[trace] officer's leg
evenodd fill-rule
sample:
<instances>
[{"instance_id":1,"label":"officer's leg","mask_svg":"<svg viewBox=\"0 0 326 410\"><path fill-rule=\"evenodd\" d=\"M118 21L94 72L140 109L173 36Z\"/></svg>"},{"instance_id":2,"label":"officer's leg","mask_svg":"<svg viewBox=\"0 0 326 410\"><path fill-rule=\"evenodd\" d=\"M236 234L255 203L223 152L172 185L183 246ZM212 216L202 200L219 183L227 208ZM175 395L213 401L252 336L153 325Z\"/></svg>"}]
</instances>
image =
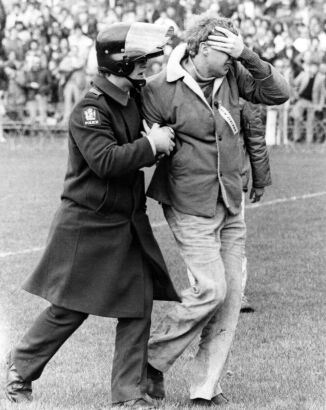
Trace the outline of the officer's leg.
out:
<instances>
[{"instance_id":1,"label":"officer's leg","mask_svg":"<svg viewBox=\"0 0 326 410\"><path fill-rule=\"evenodd\" d=\"M35 380L40 377L44 368L48 362L62 345L77 328L81 325L88 315L85 313L69 310L62 307L52 305L44 310L11 353L12 360L19 374L24 380L29 381Z\"/></svg>"},{"instance_id":2,"label":"officer's leg","mask_svg":"<svg viewBox=\"0 0 326 410\"><path fill-rule=\"evenodd\" d=\"M151 316L153 300L153 285L150 271L150 267L144 259L144 317L139 319L131 318L127 318L119 319L116 330L116 334L115 351L112 369L112 379L111 383L112 399L112 403L122 402L145 397L147 384L147 346L150 332Z\"/></svg>"}]
</instances>

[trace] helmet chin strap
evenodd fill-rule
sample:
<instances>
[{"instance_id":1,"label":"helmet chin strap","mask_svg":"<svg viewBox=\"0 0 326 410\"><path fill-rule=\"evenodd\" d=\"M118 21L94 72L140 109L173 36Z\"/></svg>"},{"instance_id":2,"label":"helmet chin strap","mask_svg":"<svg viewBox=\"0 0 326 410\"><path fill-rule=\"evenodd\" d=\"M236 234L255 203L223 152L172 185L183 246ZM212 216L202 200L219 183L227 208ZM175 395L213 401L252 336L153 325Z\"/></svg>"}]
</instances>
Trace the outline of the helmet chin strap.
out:
<instances>
[{"instance_id":1,"label":"helmet chin strap","mask_svg":"<svg viewBox=\"0 0 326 410\"><path fill-rule=\"evenodd\" d=\"M139 80L130 78L129 76L124 77L126 78L130 81L134 88L137 88L135 89L139 90L146 85L146 80L144 79Z\"/></svg>"},{"instance_id":2,"label":"helmet chin strap","mask_svg":"<svg viewBox=\"0 0 326 410\"><path fill-rule=\"evenodd\" d=\"M129 81L133 86L135 88L138 90L140 90L140 88L145 86L146 84L146 79L141 79L139 80L130 78L130 77L123 74L118 74L111 70L106 67L99 67L99 70L104 73L107 74L113 74L120 77L124 77L128 79Z\"/></svg>"}]
</instances>

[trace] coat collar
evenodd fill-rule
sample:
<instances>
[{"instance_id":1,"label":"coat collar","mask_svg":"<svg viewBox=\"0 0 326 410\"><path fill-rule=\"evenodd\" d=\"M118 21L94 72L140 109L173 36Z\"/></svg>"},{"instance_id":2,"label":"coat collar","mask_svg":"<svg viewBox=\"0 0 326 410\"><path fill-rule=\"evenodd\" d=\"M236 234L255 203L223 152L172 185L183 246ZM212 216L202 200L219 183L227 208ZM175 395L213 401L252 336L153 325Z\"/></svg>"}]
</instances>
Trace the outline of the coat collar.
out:
<instances>
[{"instance_id":1,"label":"coat collar","mask_svg":"<svg viewBox=\"0 0 326 410\"><path fill-rule=\"evenodd\" d=\"M96 86L99 89L105 94L120 104L124 106L127 106L129 99L129 93L121 89L104 77L98 75L92 80L92 85Z\"/></svg>"},{"instance_id":2,"label":"coat collar","mask_svg":"<svg viewBox=\"0 0 326 410\"><path fill-rule=\"evenodd\" d=\"M204 101L208 105L209 105L199 85L195 80L181 65L181 61L185 55L187 44L183 43L177 46L172 52L168 61L166 69L166 78L167 82L173 82L182 79L184 83ZM220 87L225 77L215 78L213 89L213 100L214 96Z\"/></svg>"},{"instance_id":3,"label":"coat collar","mask_svg":"<svg viewBox=\"0 0 326 410\"><path fill-rule=\"evenodd\" d=\"M166 70L167 76L167 82L172 82L176 81L181 78L185 77L185 75L189 74L183 68L180 63L182 59L185 55L186 49L186 45L187 44L183 43L179 45L172 51L172 52L168 61Z\"/></svg>"}]
</instances>

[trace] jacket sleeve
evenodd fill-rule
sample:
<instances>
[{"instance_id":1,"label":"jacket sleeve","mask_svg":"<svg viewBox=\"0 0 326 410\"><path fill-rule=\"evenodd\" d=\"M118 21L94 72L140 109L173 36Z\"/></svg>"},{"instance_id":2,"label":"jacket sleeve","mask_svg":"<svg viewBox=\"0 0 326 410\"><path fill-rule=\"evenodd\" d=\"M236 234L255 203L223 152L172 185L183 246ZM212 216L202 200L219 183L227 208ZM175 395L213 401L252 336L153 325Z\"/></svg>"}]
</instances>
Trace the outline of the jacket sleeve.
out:
<instances>
[{"instance_id":1,"label":"jacket sleeve","mask_svg":"<svg viewBox=\"0 0 326 410\"><path fill-rule=\"evenodd\" d=\"M260 103L268 105L277 105L286 102L289 98L289 87L283 76L268 63L260 59L258 55L246 47L245 48L240 59L235 65L235 72L240 96L246 100L255 103Z\"/></svg>"},{"instance_id":2,"label":"jacket sleeve","mask_svg":"<svg viewBox=\"0 0 326 410\"><path fill-rule=\"evenodd\" d=\"M256 188L263 188L272 184L269 157L265 137L265 128L261 119L259 106L246 102L241 113L243 122L243 133L245 146L249 156L252 174L252 185Z\"/></svg>"},{"instance_id":3,"label":"jacket sleeve","mask_svg":"<svg viewBox=\"0 0 326 410\"><path fill-rule=\"evenodd\" d=\"M69 128L70 135L75 144L75 148L78 149L92 171L102 178L122 176L146 166L154 165L155 159L153 151L148 138L142 137L130 143L119 144L113 128L109 113L104 111L103 104L99 104L99 99L89 99L85 98L77 106L70 117ZM95 125L86 125L83 116L84 110L90 107L96 111L97 117Z\"/></svg>"},{"instance_id":4,"label":"jacket sleeve","mask_svg":"<svg viewBox=\"0 0 326 410\"><path fill-rule=\"evenodd\" d=\"M151 127L153 123L157 123L161 125L164 124L164 119L159 109L160 105L155 97L153 92L149 85L148 85L143 88L141 95L141 113L142 117L146 120L147 124Z\"/></svg>"}]
</instances>

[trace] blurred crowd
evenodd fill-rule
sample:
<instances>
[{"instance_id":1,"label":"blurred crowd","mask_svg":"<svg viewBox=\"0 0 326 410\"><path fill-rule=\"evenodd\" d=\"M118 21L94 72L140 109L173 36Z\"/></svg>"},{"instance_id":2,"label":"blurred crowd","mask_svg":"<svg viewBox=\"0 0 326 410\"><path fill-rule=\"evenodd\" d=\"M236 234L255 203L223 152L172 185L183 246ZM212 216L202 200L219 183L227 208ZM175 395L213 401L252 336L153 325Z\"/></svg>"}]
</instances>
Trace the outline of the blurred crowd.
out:
<instances>
[{"instance_id":1,"label":"blurred crowd","mask_svg":"<svg viewBox=\"0 0 326 410\"><path fill-rule=\"evenodd\" d=\"M182 41L185 30L195 15L203 12L216 13L232 18L243 37L246 44L285 75L292 87L293 119L298 118L297 127L304 111L313 112L312 119L316 115L322 115L325 104L326 48L326 3L322 0L228 0L153 0L47 0L23 0L19 2L0 0L0 34L1 38L0 59L0 114L18 122L23 120L51 124L66 123L73 104L80 98L92 77L97 71L95 51L95 40L97 32L105 25L115 22L144 21L173 26L175 34L163 57L151 62L148 75L160 71L166 62L171 51L175 45ZM310 100L311 104L302 104L302 98ZM294 135L294 139L300 139L300 134Z\"/></svg>"}]
</instances>

